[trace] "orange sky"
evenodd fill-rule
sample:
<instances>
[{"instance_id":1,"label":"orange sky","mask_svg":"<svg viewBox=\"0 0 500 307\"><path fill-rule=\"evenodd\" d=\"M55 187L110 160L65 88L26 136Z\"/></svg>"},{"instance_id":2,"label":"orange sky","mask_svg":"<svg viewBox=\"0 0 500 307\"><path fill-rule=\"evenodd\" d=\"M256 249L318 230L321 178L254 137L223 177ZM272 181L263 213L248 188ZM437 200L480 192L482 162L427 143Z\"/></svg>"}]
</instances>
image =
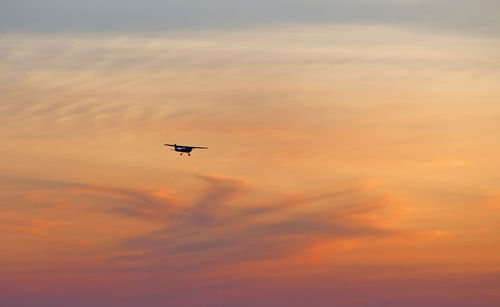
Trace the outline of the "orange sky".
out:
<instances>
[{"instance_id":1,"label":"orange sky","mask_svg":"<svg viewBox=\"0 0 500 307\"><path fill-rule=\"evenodd\" d=\"M198 306L324 306L341 305L422 306L495 306L500 303L500 249L497 243L500 232L500 127L498 39L454 33L433 33L387 26L313 24L212 30L184 30L152 33L56 34L9 33L0 35L0 140L0 305L75 306L99 305ZM189 159L164 148L162 144L175 143L210 147L205 151L195 151Z\"/></svg>"}]
</instances>

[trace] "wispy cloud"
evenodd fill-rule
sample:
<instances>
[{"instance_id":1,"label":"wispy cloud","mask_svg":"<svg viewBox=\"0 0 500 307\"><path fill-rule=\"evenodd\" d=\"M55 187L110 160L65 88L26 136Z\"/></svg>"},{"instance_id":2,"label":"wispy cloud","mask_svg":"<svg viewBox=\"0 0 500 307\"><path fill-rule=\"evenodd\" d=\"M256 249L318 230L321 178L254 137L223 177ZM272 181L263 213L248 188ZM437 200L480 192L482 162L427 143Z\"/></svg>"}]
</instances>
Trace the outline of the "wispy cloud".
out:
<instances>
[{"instance_id":1,"label":"wispy cloud","mask_svg":"<svg viewBox=\"0 0 500 307\"><path fill-rule=\"evenodd\" d=\"M19 212L13 211L0 211L0 236L12 236L23 235L30 236L41 239L48 238L47 230L54 228L58 228L62 227L67 226L67 223L59 221L54 221L39 219L28 219L23 217Z\"/></svg>"},{"instance_id":2,"label":"wispy cloud","mask_svg":"<svg viewBox=\"0 0 500 307\"><path fill-rule=\"evenodd\" d=\"M202 175L198 177L208 185L192 201L186 202L158 196L153 192L124 189L115 189L96 187L63 190L58 193L66 196L70 202L92 204L88 209L104 213L121 215L130 218L145 219L164 225L162 229L128 239L117 247L126 255L136 255L131 258L118 256L117 260L140 259L142 264L145 258L155 262L164 259L179 259L189 267L197 263L209 265L291 257L314 245L328 240L365 237L396 237L409 231L392 226L392 216L401 209L401 204L394 198L372 191L353 189L304 195L296 194L258 203L250 196L255 192L243 181L211 175Z\"/></svg>"},{"instance_id":3,"label":"wispy cloud","mask_svg":"<svg viewBox=\"0 0 500 307\"><path fill-rule=\"evenodd\" d=\"M484 272L498 272L498 211L499 126L498 113L499 45L495 38L368 24L344 25L318 24L144 33L57 34L9 33L0 36L0 189L1 285L9 293L35 295L29 306L56 296L63 305L73 305L61 297L69 293L82 296L100 291L104 306L125 301L151 305L234 306L244 301L282 305L290 293L298 293L290 303L309 303L304 292L317 294L319 307L324 300L365 305L405 292L396 302L416 301L417 289L431 289L433 302L459 302L438 291L441 273L476 272L477 281L495 284ZM209 151L197 151L189 158L164 149L165 141L210 147ZM367 297L359 298L359 284L365 285ZM379 292L382 280L391 291ZM341 291L348 280L352 291ZM415 276L430 275L413 283ZM456 291L463 300L467 291ZM96 305L82 298L82 305ZM254 289L265 295L258 299Z\"/></svg>"},{"instance_id":4,"label":"wispy cloud","mask_svg":"<svg viewBox=\"0 0 500 307\"><path fill-rule=\"evenodd\" d=\"M394 237L411 231L397 228L392 219L402 208L402 204L395 198L381 192L357 188L321 192L293 193L287 195L254 197L263 191L255 191L246 181L215 175L196 175L200 182L194 190L200 190L196 195L178 198L172 190L151 190L107 187L83 184L27 179L14 179L17 186L26 183L23 194L36 203L52 204L52 207L41 207L35 210L66 210L70 212L86 212L100 219L102 215L113 215L122 218L144 220L158 225L160 229L118 242L113 253L119 255L137 255L141 261L146 257L157 261L162 258L181 257L189 263L236 263L248 261L291 257L310 247L325 241L362 237ZM8 229L29 232L30 228L18 223ZM80 227L79 222L67 220L72 227ZM118 255L117 260L130 259ZM45 224L36 222L42 229ZM31 233L44 234L40 231Z\"/></svg>"},{"instance_id":5,"label":"wispy cloud","mask_svg":"<svg viewBox=\"0 0 500 307\"><path fill-rule=\"evenodd\" d=\"M429 142L444 134L454 133L470 123L471 118L485 118L484 107L474 108L457 97L494 90L498 73L498 44L493 39L421 32L384 26L311 24L299 26L280 26L269 29L254 28L237 30L160 32L152 34L37 35L29 34L7 34L1 37L1 75L6 76L1 85L0 102L2 126L0 134L19 139L77 137L83 142L90 138L112 143L129 141L124 136L158 136L158 131L208 132L206 138L230 129L242 137L260 132L262 138L282 139L285 144L292 141L317 142L314 136L327 134L340 142L348 135L374 133L379 136L390 136L400 131L405 139L410 129L421 142ZM467 111L470 117L459 116ZM394 143L394 139L381 141ZM412 84L419 84L418 91Z\"/></svg>"}]
</instances>

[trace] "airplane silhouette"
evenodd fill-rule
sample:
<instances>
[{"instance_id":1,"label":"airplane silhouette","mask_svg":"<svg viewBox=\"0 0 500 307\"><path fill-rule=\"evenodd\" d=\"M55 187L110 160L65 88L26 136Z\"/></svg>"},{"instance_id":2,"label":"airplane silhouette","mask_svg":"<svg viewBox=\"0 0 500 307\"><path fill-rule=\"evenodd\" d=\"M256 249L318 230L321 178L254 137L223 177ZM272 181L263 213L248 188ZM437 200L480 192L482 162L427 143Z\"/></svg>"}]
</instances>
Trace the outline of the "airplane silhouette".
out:
<instances>
[{"instance_id":1,"label":"airplane silhouette","mask_svg":"<svg viewBox=\"0 0 500 307\"><path fill-rule=\"evenodd\" d=\"M163 144L166 146L170 146L175 148L173 149L177 152L180 152L180 155L182 155L182 153L188 153L188 156L190 156L191 151L194 149L208 149L208 147L207 147L187 146L174 144Z\"/></svg>"}]
</instances>

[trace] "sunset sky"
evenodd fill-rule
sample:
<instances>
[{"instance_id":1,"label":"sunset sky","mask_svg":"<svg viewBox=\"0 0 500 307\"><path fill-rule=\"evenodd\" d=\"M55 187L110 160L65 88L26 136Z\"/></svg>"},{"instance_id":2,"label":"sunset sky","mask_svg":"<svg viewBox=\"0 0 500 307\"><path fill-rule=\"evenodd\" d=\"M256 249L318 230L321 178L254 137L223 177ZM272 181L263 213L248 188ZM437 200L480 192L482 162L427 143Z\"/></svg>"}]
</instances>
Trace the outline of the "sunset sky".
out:
<instances>
[{"instance_id":1,"label":"sunset sky","mask_svg":"<svg viewBox=\"0 0 500 307\"><path fill-rule=\"evenodd\" d=\"M147 0L0 0L0 306L441 306L500 306L500 2L496 0ZM165 148L164 142L209 147L186 157Z\"/></svg>"}]
</instances>

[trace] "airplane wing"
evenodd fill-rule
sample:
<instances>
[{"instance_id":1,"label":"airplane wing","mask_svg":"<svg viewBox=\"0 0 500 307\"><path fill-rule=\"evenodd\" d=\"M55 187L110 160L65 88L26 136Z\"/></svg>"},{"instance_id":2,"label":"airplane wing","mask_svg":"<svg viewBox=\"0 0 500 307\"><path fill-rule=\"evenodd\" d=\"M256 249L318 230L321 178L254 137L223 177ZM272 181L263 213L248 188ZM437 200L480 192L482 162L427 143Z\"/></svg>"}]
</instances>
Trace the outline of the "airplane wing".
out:
<instances>
[{"instance_id":1,"label":"airplane wing","mask_svg":"<svg viewBox=\"0 0 500 307\"><path fill-rule=\"evenodd\" d=\"M190 146L179 145L169 144L163 144L166 146L170 146L175 147L175 146L179 147L188 148L205 149L208 149L208 147L204 147Z\"/></svg>"}]
</instances>

